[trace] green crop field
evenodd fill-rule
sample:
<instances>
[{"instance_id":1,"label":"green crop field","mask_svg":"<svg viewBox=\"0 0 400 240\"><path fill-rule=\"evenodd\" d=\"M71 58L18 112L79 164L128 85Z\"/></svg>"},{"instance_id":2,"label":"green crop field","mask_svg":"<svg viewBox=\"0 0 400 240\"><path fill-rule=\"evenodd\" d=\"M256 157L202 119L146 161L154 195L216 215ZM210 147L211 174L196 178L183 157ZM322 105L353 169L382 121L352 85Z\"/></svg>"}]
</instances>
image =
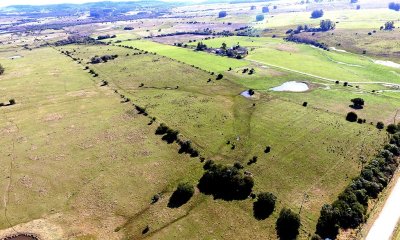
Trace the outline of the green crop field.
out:
<instances>
[{"instance_id":1,"label":"green crop field","mask_svg":"<svg viewBox=\"0 0 400 240\"><path fill-rule=\"evenodd\" d=\"M183 48L176 47L148 41L140 40L135 41L131 41L123 42L120 44L126 46L131 46L139 49L147 51L154 52L160 55L175 59L190 65L194 65L208 71L221 72L228 70L230 67L235 68L242 67L248 65L248 63L239 60L210 55L202 52L196 52L192 50Z\"/></svg>"}]
</instances>

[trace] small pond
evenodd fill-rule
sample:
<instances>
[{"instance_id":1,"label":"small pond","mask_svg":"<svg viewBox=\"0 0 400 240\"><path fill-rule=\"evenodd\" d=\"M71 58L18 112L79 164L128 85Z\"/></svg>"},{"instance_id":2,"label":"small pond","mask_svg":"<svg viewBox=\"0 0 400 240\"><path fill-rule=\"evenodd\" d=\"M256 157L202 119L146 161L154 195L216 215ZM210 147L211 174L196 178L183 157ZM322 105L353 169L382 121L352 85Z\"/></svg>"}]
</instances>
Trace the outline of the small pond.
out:
<instances>
[{"instance_id":1,"label":"small pond","mask_svg":"<svg viewBox=\"0 0 400 240\"><path fill-rule=\"evenodd\" d=\"M286 82L281 85L270 89L270 90L278 92L288 91L289 92L304 92L309 90L309 85L303 82L289 81L291 82Z\"/></svg>"}]
</instances>

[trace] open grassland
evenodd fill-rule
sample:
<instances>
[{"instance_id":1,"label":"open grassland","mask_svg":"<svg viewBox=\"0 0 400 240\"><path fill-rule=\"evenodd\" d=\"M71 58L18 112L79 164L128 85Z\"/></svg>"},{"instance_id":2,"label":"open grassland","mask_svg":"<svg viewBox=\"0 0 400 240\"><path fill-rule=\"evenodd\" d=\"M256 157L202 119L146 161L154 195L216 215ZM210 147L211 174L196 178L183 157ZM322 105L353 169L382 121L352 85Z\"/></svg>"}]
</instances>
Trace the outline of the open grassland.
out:
<instances>
[{"instance_id":1,"label":"open grassland","mask_svg":"<svg viewBox=\"0 0 400 240\"><path fill-rule=\"evenodd\" d=\"M287 43L282 43L266 48L258 48L251 52L246 59L253 60L262 63L269 64L315 75L333 80L352 82L381 82L400 83L400 76L394 73L400 73L399 69L379 65L374 63L373 61L365 57L348 53L342 53L334 51L326 51L301 44Z\"/></svg>"},{"instance_id":2,"label":"open grassland","mask_svg":"<svg viewBox=\"0 0 400 240\"><path fill-rule=\"evenodd\" d=\"M149 206L150 199L155 193L162 192L166 194L176 186L177 181L194 181L200 170L197 163L177 153L177 148L171 145L163 144L160 138L154 135L155 126L147 126L148 119L135 114L131 105L121 104L119 98L110 91L100 89L90 76L81 67L53 49L48 48L38 50L18 52L25 57L15 60L6 60L7 54L1 53L3 66L8 70L0 79L2 102L14 97L18 104L1 108L1 144L3 148L0 167L3 177L0 186L3 189L0 220L2 230L27 221L27 225L18 226L19 231L34 231L47 239L81 239L92 236L99 239L120 239L124 234L113 231L128 219ZM39 221L33 228L30 222L35 219ZM38 65L37 59L47 59ZM2 238L7 231L1 231Z\"/></svg>"},{"instance_id":3,"label":"open grassland","mask_svg":"<svg viewBox=\"0 0 400 240\"><path fill-rule=\"evenodd\" d=\"M259 156L258 164L245 167L253 174L256 182L255 191L270 191L277 195L279 200L279 207L288 206L298 212L303 201L304 194L307 194L301 215L303 224L302 238L313 232L320 208L325 203L332 202L338 194L358 172L360 168L360 154L368 158L374 154L386 138L384 133L376 130L374 126L347 123L342 114L328 113L323 109L301 107L302 102L290 101L278 94L260 93L257 99L249 100L238 95L246 85L257 84L263 85L262 78L255 74L253 83L249 78L246 82L239 80L240 73L226 72L228 79L207 81L212 75L206 72L158 55L148 54L132 55L134 50L109 46L68 46L61 49L73 52L73 57L86 60L93 55L111 54L123 49L131 55L121 54L117 59L104 63L88 66L99 74L98 80L103 79L110 82L110 86L145 108L150 115L180 131L184 137L191 140L206 157L228 164L238 161L246 165L251 156ZM190 209L189 213L180 212L185 216L175 218L170 215L165 216L163 207L159 205L150 211L130 219L124 226L130 236L140 237L140 227L154 219L158 219L154 224L161 230L149 233L154 239L186 238L195 232L198 238L209 237L228 238L235 237L244 238L251 233L259 238L275 238L274 223L277 214L265 221L257 221L251 215L251 202L247 201L230 202L216 201L200 195L182 209ZM276 83L295 77L293 74L266 69L263 73ZM262 152L268 144L274 149L269 155ZM212 225L206 224L204 219L221 223ZM231 150L232 143L237 147Z\"/></svg>"},{"instance_id":4,"label":"open grassland","mask_svg":"<svg viewBox=\"0 0 400 240\"><path fill-rule=\"evenodd\" d=\"M160 55L175 59L182 62L186 63L190 65L194 65L200 68L208 71L219 72L223 72L229 69L230 67L234 68L243 67L249 64L243 61L212 55L202 52L196 52L192 50L188 49L171 46L144 40L138 40L136 41L132 41L122 42L121 45L127 46L131 46L139 49L147 51L154 52Z\"/></svg>"},{"instance_id":5,"label":"open grassland","mask_svg":"<svg viewBox=\"0 0 400 240\"><path fill-rule=\"evenodd\" d=\"M262 25L255 25L259 28L274 28L307 24L313 26L318 26L321 19L330 19L339 23L335 26L339 29L379 29L385 22L399 19L398 12L387 9L366 9L362 10L340 10L326 11L323 17L319 19L311 19L311 11L273 14L273 17L266 14L266 19Z\"/></svg>"}]
</instances>

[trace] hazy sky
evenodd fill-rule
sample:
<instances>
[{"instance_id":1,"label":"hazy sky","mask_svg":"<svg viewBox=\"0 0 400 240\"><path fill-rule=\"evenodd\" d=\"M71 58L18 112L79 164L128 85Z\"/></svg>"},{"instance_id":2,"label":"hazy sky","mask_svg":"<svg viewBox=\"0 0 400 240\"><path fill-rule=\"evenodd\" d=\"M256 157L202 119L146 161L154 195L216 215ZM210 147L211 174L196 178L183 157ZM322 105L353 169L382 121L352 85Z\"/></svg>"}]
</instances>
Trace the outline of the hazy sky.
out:
<instances>
[{"instance_id":1,"label":"hazy sky","mask_svg":"<svg viewBox=\"0 0 400 240\"><path fill-rule=\"evenodd\" d=\"M102 0L0 0L0 7L2 7L10 5L17 5L22 4L37 5L52 4L65 3L77 3L94 2L98 2Z\"/></svg>"}]
</instances>

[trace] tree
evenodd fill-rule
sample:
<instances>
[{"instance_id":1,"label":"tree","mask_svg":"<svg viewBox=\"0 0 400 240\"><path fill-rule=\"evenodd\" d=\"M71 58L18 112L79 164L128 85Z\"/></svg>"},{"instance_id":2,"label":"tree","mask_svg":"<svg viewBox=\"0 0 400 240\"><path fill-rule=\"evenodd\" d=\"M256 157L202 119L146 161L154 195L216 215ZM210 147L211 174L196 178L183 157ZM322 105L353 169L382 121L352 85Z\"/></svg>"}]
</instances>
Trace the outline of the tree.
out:
<instances>
[{"instance_id":1,"label":"tree","mask_svg":"<svg viewBox=\"0 0 400 240\"><path fill-rule=\"evenodd\" d=\"M256 21L263 21L264 19L264 15L261 14L256 16Z\"/></svg>"},{"instance_id":2,"label":"tree","mask_svg":"<svg viewBox=\"0 0 400 240\"><path fill-rule=\"evenodd\" d=\"M198 51L202 51L207 49L207 45L202 43L203 42L198 42L197 46L196 47L197 52Z\"/></svg>"},{"instance_id":3,"label":"tree","mask_svg":"<svg viewBox=\"0 0 400 240\"><path fill-rule=\"evenodd\" d=\"M384 26L384 30L393 30L395 28L394 23L393 21L390 21L386 22Z\"/></svg>"},{"instance_id":4,"label":"tree","mask_svg":"<svg viewBox=\"0 0 400 240\"><path fill-rule=\"evenodd\" d=\"M346 117L346 120L350 122L356 122L358 118L357 114L353 112L349 112Z\"/></svg>"},{"instance_id":5,"label":"tree","mask_svg":"<svg viewBox=\"0 0 400 240\"><path fill-rule=\"evenodd\" d=\"M322 31L327 31L335 29L335 23L329 19L325 19L327 20L321 20L320 25L321 32Z\"/></svg>"},{"instance_id":6,"label":"tree","mask_svg":"<svg viewBox=\"0 0 400 240\"><path fill-rule=\"evenodd\" d=\"M269 11L269 7L268 6L264 6L263 8L262 6L262 13L268 13Z\"/></svg>"},{"instance_id":7,"label":"tree","mask_svg":"<svg viewBox=\"0 0 400 240\"><path fill-rule=\"evenodd\" d=\"M16 103L17 102L13 99L10 99L9 101L9 105L15 105Z\"/></svg>"},{"instance_id":8,"label":"tree","mask_svg":"<svg viewBox=\"0 0 400 240\"><path fill-rule=\"evenodd\" d=\"M363 99L361 98L353 98L355 99L351 99L351 102L354 104L350 106L353 108L356 109L362 109L365 103Z\"/></svg>"},{"instance_id":9,"label":"tree","mask_svg":"<svg viewBox=\"0 0 400 240\"><path fill-rule=\"evenodd\" d=\"M223 76L222 74L218 74L216 78L216 80L220 80L224 77Z\"/></svg>"},{"instance_id":10,"label":"tree","mask_svg":"<svg viewBox=\"0 0 400 240\"><path fill-rule=\"evenodd\" d=\"M332 205L326 204L325 204L322 208L320 212L320 216L317 223L316 229L316 233L320 236L325 239L326 238L335 239L338 234L339 230L338 220L337 213L333 208Z\"/></svg>"},{"instance_id":11,"label":"tree","mask_svg":"<svg viewBox=\"0 0 400 240\"><path fill-rule=\"evenodd\" d=\"M389 124L387 127L387 129L386 129L388 133L393 134L394 134L399 130L397 125L393 124Z\"/></svg>"},{"instance_id":12,"label":"tree","mask_svg":"<svg viewBox=\"0 0 400 240\"><path fill-rule=\"evenodd\" d=\"M227 46L228 45L224 42L223 44L222 42L221 49L226 50Z\"/></svg>"},{"instance_id":13,"label":"tree","mask_svg":"<svg viewBox=\"0 0 400 240\"><path fill-rule=\"evenodd\" d=\"M291 210L287 208L283 208L280 213L278 218L276 222L276 227L277 233L280 239L285 240L291 240L296 239L296 238L299 233L300 222L300 218L298 214L295 213Z\"/></svg>"},{"instance_id":14,"label":"tree","mask_svg":"<svg viewBox=\"0 0 400 240\"><path fill-rule=\"evenodd\" d=\"M218 15L219 18L223 18L227 16L227 12L225 11L220 11Z\"/></svg>"},{"instance_id":15,"label":"tree","mask_svg":"<svg viewBox=\"0 0 400 240\"><path fill-rule=\"evenodd\" d=\"M171 196L169 200L168 207L173 208L177 208L188 202L193 195L194 193L194 186L188 183L180 183L177 188Z\"/></svg>"},{"instance_id":16,"label":"tree","mask_svg":"<svg viewBox=\"0 0 400 240\"><path fill-rule=\"evenodd\" d=\"M323 10L322 9L320 10L314 10L311 14L311 18L321 18L324 14Z\"/></svg>"},{"instance_id":17,"label":"tree","mask_svg":"<svg viewBox=\"0 0 400 240\"><path fill-rule=\"evenodd\" d=\"M256 203L254 201L253 208L253 213L255 218L259 220L263 220L267 218L271 215L275 208L276 196L273 194L268 192L264 192L259 194L258 194Z\"/></svg>"},{"instance_id":18,"label":"tree","mask_svg":"<svg viewBox=\"0 0 400 240\"><path fill-rule=\"evenodd\" d=\"M0 75L4 74L4 70L5 71L4 67L0 64Z\"/></svg>"},{"instance_id":19,"label":"tree","mask_svg":"<svg viewBox=\"0 0 400 240\"><path fill-rule=\"evenodd\" d=\"M378 122L376 126L378 130L379 129L381 130L384 129L384 123L382 122Z\"/></svg>"}]
</instances>

